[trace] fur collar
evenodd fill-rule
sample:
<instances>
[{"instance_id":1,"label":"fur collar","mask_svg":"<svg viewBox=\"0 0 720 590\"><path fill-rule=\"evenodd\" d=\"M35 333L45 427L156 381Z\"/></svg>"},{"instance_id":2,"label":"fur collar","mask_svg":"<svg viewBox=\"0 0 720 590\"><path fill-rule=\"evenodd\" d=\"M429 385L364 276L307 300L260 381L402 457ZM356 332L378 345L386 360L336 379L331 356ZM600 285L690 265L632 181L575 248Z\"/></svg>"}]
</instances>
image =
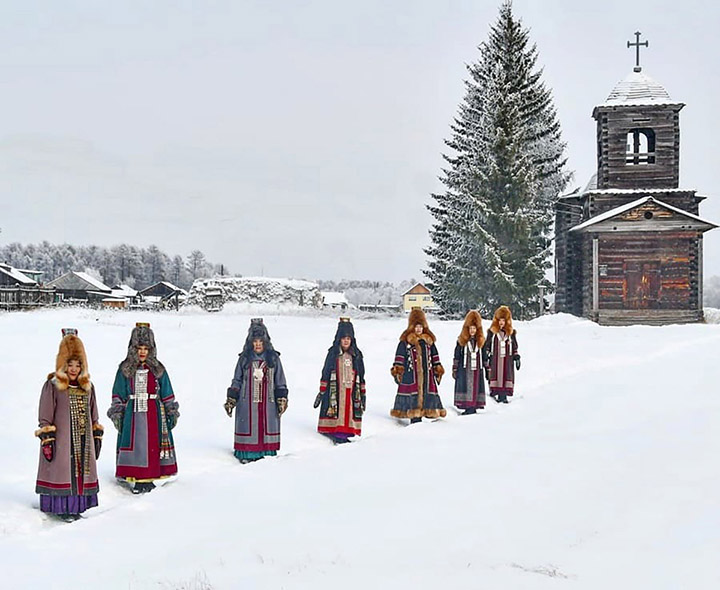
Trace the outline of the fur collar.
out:
<instances>
[{"instance_id":1,"label":"fur collar","mask_svg":"<svg viewBox=\"0 0 720 590\"><path fill-rule=\"evenodd\" d=\"M425 341L428 346L432 345L434 342L434 338L431 334L423 333L419 335L412 333L407 335L406 340L407 343L413 346L417 346L419 344L419 340Z\"/></svg>"}]
</instances>

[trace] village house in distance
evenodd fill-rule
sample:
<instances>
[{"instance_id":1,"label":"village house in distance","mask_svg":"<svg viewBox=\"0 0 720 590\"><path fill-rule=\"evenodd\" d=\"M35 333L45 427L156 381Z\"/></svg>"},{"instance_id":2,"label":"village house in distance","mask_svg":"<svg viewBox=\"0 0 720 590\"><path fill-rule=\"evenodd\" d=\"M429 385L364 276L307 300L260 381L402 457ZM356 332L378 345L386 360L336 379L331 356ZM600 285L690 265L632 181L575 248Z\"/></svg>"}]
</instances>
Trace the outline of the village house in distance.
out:
<instances>
[{"instance_id":1,"label":"village house in distance","mask_svg":"<svg viewBox=\"0 0 720 590\"><path fill-rule=\"evenodd\" d=\"M702 272L703 233L718 226L699 217L698 204L706 198L692 190L679 188L680 135L679 112L685 105L672 99L660 84L642 72L639 51L648 41L640 42L639 31L634 43L627 43L636 50L636 65L632 72L613 89L606 101L593 109L593 117L597 122L597 173L584 189L561 197L556 204L555 221L556 293L555 310L585 317L604 325L692 323L703 321Z\"/></svg>"},{"instance_id":2,"label":"village house in distance","mask_svg":"<svg viewBox=\"0 0 720 590\"><path fill-rule=\"evenodd\" d=\"M429 311L435 311L436 307L431 292L426 286L421 283L417 283L403 294L403 311L408 312L414 307L419 307L424 310Z\"/></svg>"}]
</instances>

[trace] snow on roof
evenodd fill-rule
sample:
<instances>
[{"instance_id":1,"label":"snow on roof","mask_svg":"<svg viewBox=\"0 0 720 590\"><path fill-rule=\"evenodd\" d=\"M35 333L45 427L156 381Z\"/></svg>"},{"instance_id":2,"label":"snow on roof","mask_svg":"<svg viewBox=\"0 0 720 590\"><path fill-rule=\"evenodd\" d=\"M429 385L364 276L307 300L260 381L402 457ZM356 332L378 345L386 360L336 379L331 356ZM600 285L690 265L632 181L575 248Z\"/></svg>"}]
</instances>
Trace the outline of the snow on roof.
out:
<instances>
[{"instance_id":1,"label":"snow on roof","mask_svg":"<svg viewBox=\"0 0 720 590\"><path fill-rule=\"evenodd\" d=\"M699 222L709 225L713 227L719 227L715 224L703 219L698 216L668 204L649 196L648 196L615 208L589 219L582 223L570 229L570 231L578 231L599 223L610 219L616 216L639 206L647 202L654 202L670 210Z\"/></svg>"},{"instance_id":2,"label":"snow on roof","mask_svg":"<svg viewBox=\"0 0 720 590\"><path fill-rule=\"evenodd\" d=\"M133 297L137 296L138 291L125 284L117 285L111 289L111 295L115 297Z\"/></svg>"},{"instance_id":3,"label":"snow on roof","mask_svg":"<svg viewBox=\"0 0 720 590\"><path fill-rule=\"evenodd\" d=\"M614 189L611 188L607 189L593 189L586 191L595 194L626 194L630 195L635 194L651 194L678 193L695 192L695 189L666 188L664 189L660 188L656 189Z\"/></svg>"},{"instance_id":4,"label":"snow on roof","mask_svg":"<svg viewBox=\"0 0 720 590\"><path fill-rule=\"evenodd\" d=\"M107 286L98 279L93 277L87 273L79 271L72 271L75 275L88 283L100 291L111 291L110 287Z\"/></svg>"},{"instance_id":5,"label":"snow on roof","mask_svg":"<svg viewBox=\"0 0 720 590\"><path fill-rule=\"evenodd\" d=\"M408 290L401 295L403 296L410 294L431 294L430 290L421 283L417 283Z\"/></svg>"},{"instance_id":6,"label":"snow on roof","mask_svg":"<svg viewBox=\"0 0 720 590\"><path fill-rule=\"evenodd\" d=\"M683 105L672 100L664 87L653 79L640 71L633 71L616 85L609 95L604 103L597 106L619 106L623 105L642 106L661 105L665 106L670 105Z\"/></svg>"},{"instance_id":7,"label":"snow on roof","mask_svg":"<svg viewBox=\"0 0 720 590\"><path fill-rule=\"evenodd\" d=\"M349 302L346 298L344 293L340 292L322 291L323 303L327 305L340 304L346 304Z\"/></svg>"},{"instance_id":8,"label":"snow on roof","mask_svg":"<svg viewBox=\"0 0 720 590\"><path fill-rule=\"evenodd\" d=\"M237 282L246 283L264 283L281 284L296 289L302 290L315 288L319 287L317 283L305 280L297 279L262 277L226 277L214 277L211 279L201 279L204 281L237 283Z\"/></svg>"},{"instance_id":9,"label":"snow on roof","mask_svg":"<svg viewBox=\"0 0 720 590\"><path fill-rule=\"evenodd\" d=\"M37 284L36 281L25 275L19 270L9 265L5 264L0 264L0 270L9 276L20 284L27 285L33 285Z\"/></svg>"},{"instance_id":10,"label":"snow on roof","mask_svg":"<svg viewBox=\"0 0 720 590\"><path fill-rule=\"evenodd\" d=\"M185 295L189 294L188 293L185 289L179 287L167 281L161 281L160 284L163 284L169 288L170 288L175 291L177 291Z\"/></svg>"}]
</instances>

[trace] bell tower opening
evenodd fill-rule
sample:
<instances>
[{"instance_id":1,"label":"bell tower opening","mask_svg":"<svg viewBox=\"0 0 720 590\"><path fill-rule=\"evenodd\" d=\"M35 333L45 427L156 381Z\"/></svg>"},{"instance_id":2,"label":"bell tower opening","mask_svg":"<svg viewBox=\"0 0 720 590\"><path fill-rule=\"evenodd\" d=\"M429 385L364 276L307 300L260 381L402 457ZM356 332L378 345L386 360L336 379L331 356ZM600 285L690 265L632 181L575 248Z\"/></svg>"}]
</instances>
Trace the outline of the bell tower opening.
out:
<instances>
[{"instance_id":1,"label":"bell tower opening","mask_svg":"<svg viewBox=\"0 0 720 590\"><path fill-rule=\"evenodd\" d=\"M655 134L653 130L648 128L637 128L629 131L627 135L626 148L626 165L655 164Z\"/></svg>"}]
</instances>

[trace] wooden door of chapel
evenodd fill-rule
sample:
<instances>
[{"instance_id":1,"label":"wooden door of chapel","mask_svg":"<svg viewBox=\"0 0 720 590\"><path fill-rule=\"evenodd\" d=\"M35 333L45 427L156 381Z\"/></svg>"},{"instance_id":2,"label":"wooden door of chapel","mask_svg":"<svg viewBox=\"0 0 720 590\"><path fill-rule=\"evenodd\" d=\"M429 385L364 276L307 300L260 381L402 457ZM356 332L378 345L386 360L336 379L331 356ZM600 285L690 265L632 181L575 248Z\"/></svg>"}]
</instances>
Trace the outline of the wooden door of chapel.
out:
<instances>
[{"instance_id":1,"label":"wooden door of chapel","mask_svg":"<svg viewBox=\"0 0 720 590\"><path fill-rule=\"evenodd\" d=\"M659 261L646 261L642 262L625 262L624 267L624 309L653 309L659 307L661 292L661 270Z\"/></svg>"}]
</instances>

